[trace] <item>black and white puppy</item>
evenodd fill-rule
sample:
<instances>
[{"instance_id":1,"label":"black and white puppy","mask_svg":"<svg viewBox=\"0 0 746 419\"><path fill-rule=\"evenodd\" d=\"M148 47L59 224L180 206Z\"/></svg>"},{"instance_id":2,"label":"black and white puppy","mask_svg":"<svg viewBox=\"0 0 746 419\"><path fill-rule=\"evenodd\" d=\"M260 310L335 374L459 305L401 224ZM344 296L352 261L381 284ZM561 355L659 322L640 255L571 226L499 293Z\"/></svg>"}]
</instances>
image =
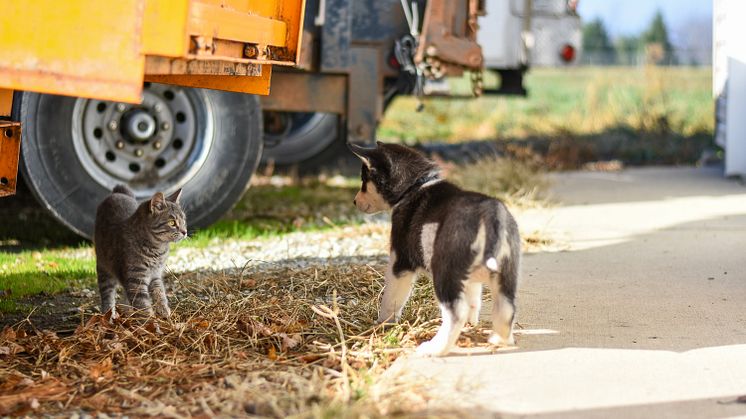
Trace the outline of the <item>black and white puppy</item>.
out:
<instances>
[{"instance_id":1,"label":"black and white puppy","mask_svg":"<svg viewBox=\"0 0 746 419\"><path fill-rule=\"evenodd\" d=\"M358 209L369 214L392 209L390 256L378 319L379 323L398 321L418 273L427 272L433 277L435 293L442 313L442 325L433 339L420 345L417 349L418 355L439 356L447 354L455 344L465 323L477 324L480 310L482 286L487 283L493 296L492 319L493 332L488 341L495 345L512 345L514 341L512 331L515 313L515 299L520 263L520 239L517 224L502 201L478 193L465 191L441 178L437 165L413 149L400 145L377 142L377 148L365 148L349 143L350 150L362 160L362 187L353 200Z\"/></svg>"}]
</instances>

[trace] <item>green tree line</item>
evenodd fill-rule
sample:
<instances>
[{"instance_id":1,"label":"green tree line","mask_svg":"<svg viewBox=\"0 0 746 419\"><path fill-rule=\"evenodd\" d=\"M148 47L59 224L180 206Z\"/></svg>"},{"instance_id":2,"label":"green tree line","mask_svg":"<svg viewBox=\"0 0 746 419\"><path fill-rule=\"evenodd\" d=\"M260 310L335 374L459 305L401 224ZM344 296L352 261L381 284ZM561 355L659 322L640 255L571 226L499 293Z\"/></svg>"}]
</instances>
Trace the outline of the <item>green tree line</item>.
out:
<instances>
[{"instance_id":1,"label":"green tree line","mask_svg":"<svg viewBox=\"0 0 746 419\"><path fill-rule=\"evenodd\" d=\"M646 30L638 36L621 36L612 41L603 22L599 17L584 24L582 32L583 50L582 62L585 64L630 65L638 64L641 58L647 63L659 65L676 65L677 61L670 40L667 26L660 11L658 11Z\"/></svg>"}]
</instances>

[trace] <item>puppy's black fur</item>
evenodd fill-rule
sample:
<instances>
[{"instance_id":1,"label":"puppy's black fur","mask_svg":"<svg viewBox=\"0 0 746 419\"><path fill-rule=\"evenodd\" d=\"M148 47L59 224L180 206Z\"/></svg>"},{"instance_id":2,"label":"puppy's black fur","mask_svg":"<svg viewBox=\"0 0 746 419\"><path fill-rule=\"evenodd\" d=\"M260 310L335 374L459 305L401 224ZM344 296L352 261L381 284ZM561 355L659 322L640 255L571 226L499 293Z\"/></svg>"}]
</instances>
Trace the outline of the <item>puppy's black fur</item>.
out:
<instances>
[{"instance_id":1,"label":"puppy's black fur","mask_svg":"<svg viewBox=\"0 0 746 419\"><path fill-rule=\"evenodd\" d=\"M397 321L411 289L414 278L418 272L425 271L432 275L436 296L441 306L443 325L434 339L420 346L418 352L428 355L443 355L451 349L458 337L458 333L468 319L474 325L478 320L482 284L488 284L493 294L492 320L494 332L489 341L496 344L513 342L512 331L520 258L520 239L516 222L502 202L482 194L466 191L442 179L436 164L414 150L403 146L378 142L376 148L364 148L350 144L351 150L363 160L361 189L356 196L355 203L360 210L370 213L392 209L391 254L378 322Z\"/></svg>"}]
</instances>

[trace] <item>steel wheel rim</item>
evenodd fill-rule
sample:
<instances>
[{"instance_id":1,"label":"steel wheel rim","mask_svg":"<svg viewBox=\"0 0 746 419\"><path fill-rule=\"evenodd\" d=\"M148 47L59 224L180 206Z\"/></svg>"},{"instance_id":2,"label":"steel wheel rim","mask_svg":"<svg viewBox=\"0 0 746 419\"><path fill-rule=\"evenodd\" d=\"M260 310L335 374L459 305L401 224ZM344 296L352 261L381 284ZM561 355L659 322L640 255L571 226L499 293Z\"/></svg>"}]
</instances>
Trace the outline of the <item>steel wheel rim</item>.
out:
<instances>
[{"instance_id":1,"label":"steel wheel rim","mask_svg":"<svg viewBox=\"0 0 746 419\"><path fill-rule=\"evenodd\" d=\"M334 137L325 138L321 141L315 139L309 140L308 136L329 117L330 114L314 112L307 113L274 111L264 111L264 158L283 161L288 158L299 161L312 157L334 142ZM273 122L277 122L276 126Z\"/></svg>"},{"instance_id":2,"label":"steel wheel rim","mask_svg":"<svg viewBox=\"0 0 746 419\"><path fill-rule=\"evenodd\" d=\"M214 112L204 94L199 90L166 85L146 83L141 104L136 105L79 98L73 107L72 136L75 152L83 168L95 181L108 190L121 183L130 185L138 198L148 197L158 191L171 192L182 187L195 176L203 165L213 144L214 130Z\"/></svg>"}]
</instances>

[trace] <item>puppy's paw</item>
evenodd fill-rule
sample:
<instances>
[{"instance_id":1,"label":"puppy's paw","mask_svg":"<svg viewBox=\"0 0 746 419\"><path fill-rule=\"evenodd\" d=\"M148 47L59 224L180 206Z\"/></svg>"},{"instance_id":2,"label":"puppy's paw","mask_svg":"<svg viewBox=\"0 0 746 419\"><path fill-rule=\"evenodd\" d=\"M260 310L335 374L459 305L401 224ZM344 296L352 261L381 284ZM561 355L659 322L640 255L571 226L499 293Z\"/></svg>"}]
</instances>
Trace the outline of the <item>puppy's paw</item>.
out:
<instances>
[{"instance_id":1,"label":"puppy's paw","mask_svg":"<svg viewBox=\"0 0 746 419\"><path fill-rule=\"evenodd\" d=\"M449 351L449 349L444 347L439 342L435 342L431 340L423 343L418 346L415 352L417 356L426 357L437 357L446 355Z\"/></svg>"},{"instance_id":2,"label":"puppy's paw","mask_svg":"<svg viewBox=\"0 0 746 419\"><path fill-rule=\"evenodd\" d=\"M515 345L515 343L512 332L507 340L503 339L499 334L493 332L488 339L488 343L492 345L500 347L513 346Z\"/></svg>"}]
</instances>

